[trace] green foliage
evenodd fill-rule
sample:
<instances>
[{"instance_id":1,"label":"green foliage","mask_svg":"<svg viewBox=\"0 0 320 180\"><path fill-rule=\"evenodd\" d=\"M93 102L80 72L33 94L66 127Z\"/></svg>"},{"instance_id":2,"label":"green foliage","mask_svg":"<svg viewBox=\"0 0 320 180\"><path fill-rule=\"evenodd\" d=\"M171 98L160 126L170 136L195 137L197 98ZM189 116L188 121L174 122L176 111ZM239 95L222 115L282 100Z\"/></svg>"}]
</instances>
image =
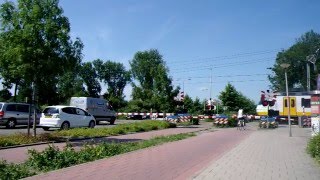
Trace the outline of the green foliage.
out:
<instances>
[{"instance_id":1,"label":"green foliage","mask_svg":"<svg viewBox=\"0 0 320 180\"><path fill-rule=\"evenodd\" d=\"M213 122L215 120L211 119L208 119L208 118L203 121L208 122Z\"/></svg>"},{"instance_id":2,"label":"green foliage","mask_svg":"<svg viewBox=\"0 0 320 180\"><path fill-rule=\"evenodd\" d=\"M96 70L91 62L84 62L86 63L82 63L81 69L80 71L80 75L82 78L84 82L87 87L88 96L91 97L99 97L99 95L101 91L101 86L98 80L98 75Z\"/></svg>"},{"instance_id":3,"label":"green foliage","mask_svg":"<svg viewBox=\"0 0 320 180\"><path fill-rule=\"evenodd\" d=\"M248 98L243 95L242 93L237 91L234 86L229 83L228 83L224 91L221 92L219 98L222 102L223 106L225 106L227 107L229 112L236 112L240 109L243 109L245 114L246 113L251 114L255 113L255 108L256 106L254 102Z\"/></svg>"},{"instance_id":4,"label":"green foliage","mask_svg":"<svg viewBox=\"0 0 320 180\"><path fill-rule=\"evenodd\" d=\"M28 134L22 133L17 133L17 134L2 136L0 136L0 147L4 147L18 145L25 144L29 144L42 141L46 141L59 140L60 138L51 134L47 133L38 135L37 137L31 136L26 135Z\"/></svg>"},{"instance_id":5,"label":"green foliage","mask_svg":"<svg viewBox=\"0 0 320 180\"><path fill-rule=\"evenodd\" d=\"M302 35L299 39L297 39L296 43L289 48L278 53L276 59L275 63L271 69L274 72L268 78L272 85L272 89L285 92L285 80L284 76L285 70L280 66L282 63L286 63L291 64L287 71L288 81L288 87L290 88L294 87L301 88L305 90L307 89L307 79L306 75L307 71L306 68L307 60L307 56L312 55L318 55L316 58L317 60L315 64L318 70L320 68L320 64L319 59L320 58L319 54L320 53L316 54L316 50L320 48L320 35L312 30ZM317 86L316 80L318 72L316 71L310 70L310 77L311 90L316 88L316 84Z\"/></svg>"},{"instance_id":6,"label":"green foliage","mask_svg":"<svg viewBox=\"0 0 320 180\"><path fill-rule=\"evenodd\" d=\"M59 137L65 136L63 137L90 137L109 136L123 134L127 134L133 132L144 132L153 130L158 129L163 129L171 127L171 126L168 122L164 121L147 120L145 121L127 124L120 124L114 127L110 128L92 128L94 129L88 128L78 128L67 130L58 131L51 134L55 134L53 135Z\"/></svg>"},{"instance_id":7,"label":"green foliage","mask_svg":"<svg viewBox=\"0 0 320 180\"><path fill-rule=\"evenodd\" d=\"M237 119L233 118L228 118L228 126L231 127L236 127L238 122Z\"/></svg>"},{"instance_id":8,"label":"green foliage","mask_svg":"<svg viewBox=\"0 0 320 180\"><path fill-rule=\"evenodd\" d=\"M312 157L316 159L319 164L320 162L320 134L319 134L315 136L310 139L307 146L307 151L311 156Z\"/></svg>"},{"instance_id":9,"label":"green foliage","mask_svg":"<svg viewBox=\"0 0 320 180\"><path fill-rule=\"evenodd\" d=\"M191 124L195 125L199 125L199 119L197 118L192 118L191 120Z\"/></svg>"},{"instance_id":10,"label":"green foliage","mask_svg":"<svg viewBox=\"0 0 320 180\"><path fill-rule=\"evenodd\" d=\"M67 147L63 150L60 150L56 147L50 146L43 151L42 152L38 152L34 150L29 150L29 158L27 162L28 165L36 169L36 170L45 171L53 170L71 166L74 165L113 156L124 153L153 146L162 144L168 142L176 141L184 139L196 135L193 133L184 133L186 134L181 134L166 136L155 137L155 138L148 140L136 142L120 143L104 143L96 145L87 145L79 151L75 151L72 147Z\"/></svg>"},{"instance_id":11,"label":"green foliage","mask_svg":"<svg viewBox=\"0 0 320 180\"><path fill-rule=\"evenodd\" d=\"M30 169L28 167L23 164L18 164L8 163L5 161L0 160L0 179L19 179L30 176L34 175L37 173L30 171Z\"/></svg>"},{"instance_id":12,"label":"green foliage","mask_svg":"<svg viewBox=\"0 0 320 180\"><path fill-rule=\"evenodd\" d=\"M8 85L15 84L15 92L22 92L24 88L30 88L33 81L37 91L36 95L39 102L42 103L54 104L57 100L56 85L62 75L67 72L74 71L74 67L77 67L81 63L83 45L80 39L77 38L74 42L70 39L70 25L67 17L63 16L63 11L59 4L59 0L41 1L43 0L21 0L16 3L10 2L1 3L0 12L0 72L4 82Z\"/></svg>"},{"instance_id":13,"label":"green foliage","mask_svg":"<svg viewBox=\"0 0 320 180\"><path fill-rule=\"evenodd\" d=\"M174 99L177 95L180 89L174 89L172 83L172 79L168 75L168 70L162 57L157 50L152 49L152 50L141 52L137 52L134 56L133 60L130 61L131 71L132 76L138 83L132 82L133 88L132 94L133 100L128 105L130 110L136 110L139 112L147 112L151 110L151 109L158 112L171 112L174 110L176 103Z\"/></svg>"},{"instance_id":14,"label":"green foliage","mask_svg":"<svg viewBox=\"0 0 320 180\"><path fill-rule=\"evenodd\" d=\"M5 102L9 100L11 97L12 96L10 91L7 89L4 89L0 90L0 100L1 102Z\"/></svg>"},{"instance_id":15,"label":"green foliage","mask_svg":"<svg viewBox=\"0 0 320 180\"><path fill-rule=\"evenodd\" d=\"M0 147L4 147L23 144L28 144L37 142L46 141L64 140L63 136L68 138L89 137L93 137L110 136L117 135L126 134L134 132L144 132L148 131L164 129L169 128L175 128L175 125L165 121L156 121L148 120L146 121L127 124L120 124L112 128L77 128L66 130L57 131L52 133L48 133L40 134L36 137L30 136L26 136L28 135L23 133L5 136L0 136Z\"/></svg>"},{"instance_id":16,"label":"green foliage","mask_svg":"<svg viewBox=\"0 0 320 180\"><path fill-rule=\"evenodd\" d=\"M109 87L107 87L107 91L104 95L104 98L107 99L112 104L113 108L117 110L127 105L126 101L124 99L125 97L123 93L125 87L130 81L131 83L131 76L130 71L126 70L124 65L120 63L116 62L113 62L109 60L105 62L99 59L93 61L93 64L97 72L98 76L99 79Z\"/></svg>"}]
</instances>

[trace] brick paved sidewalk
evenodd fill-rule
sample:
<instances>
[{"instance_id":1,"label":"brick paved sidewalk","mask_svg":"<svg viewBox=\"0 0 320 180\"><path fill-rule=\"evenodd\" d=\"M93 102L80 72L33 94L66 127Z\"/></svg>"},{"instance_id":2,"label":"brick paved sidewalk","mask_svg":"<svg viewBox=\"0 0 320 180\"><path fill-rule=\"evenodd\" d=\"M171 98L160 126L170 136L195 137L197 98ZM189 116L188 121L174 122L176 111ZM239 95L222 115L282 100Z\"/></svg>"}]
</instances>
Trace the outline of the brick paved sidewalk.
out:
<instances>
[{"instance_id":1,"label":"brick paved sidewalk","mask_svg":"<svg viewBox=\"0 0 320 180\"><path fill-rule=\"evenodd\" d=\"M95 140L97 141L133 141L150 139L156 136L168 135L175 134L192 132L204 130L212 127L212 123L206 122L201 122L201 124L199 125L195 125L188 127L183 127L173 128L148 132L131 134L118 136L109 136L111 137L99 138ZM24 162L27 158L28 157L27 153L29 149L34 149L38 151L42 151L49 146L47 145L49 144L41 144L43 145L28 146L15 148L5 149L1 149L0 152L0 159L6 160L7 162L18 163ZM85 140L80 142L72 142L73 146L80 146L86 142L90 142L91 144L92 140L90 138L89 140ZM54 143L54 145L62 149L64 146L65 148L66 143Z\"/></svg>"},{"instance_id":2,"label":"brick paved sidewalk","mask_svg":"<svg viewBox=\"0 0 320 180\"><path fill-rule=\"evenodd\" d=\"M270 130L268 129L255 131L252 135L235 148L216 161L212 162L210 166L205 169L199 174L193 177L197 180L225 179L250 180L277 179L281 180L285 179L292 180L292 179L299 180L320 180L320 166L315 163L306 152L307 141L310 136L310 129L294 127L292 129L293 137L289 137L288 126L282 126L277 129Z\"/></svg>"},{"instance_id":3,"label":"brick paved sidewalk","mask_svg":"<svg viewBox=\"0 0 320 180\"><path fill-rule=\"evenodd\" d=\"M229 128L211 132L209 131L201 133L197 136L182 140L140 150L124 154L79 165L27 178L28 179L75 179L79 180L84 179L122 179L126 180L130 179L149 180L149 179L156 180L179 179L183 180L187 179L205 167L207 167L212 160L217 159L223 154L233 148L251 134L254 130L239 131L234 128Z\"/></svg>"}]
</instances>

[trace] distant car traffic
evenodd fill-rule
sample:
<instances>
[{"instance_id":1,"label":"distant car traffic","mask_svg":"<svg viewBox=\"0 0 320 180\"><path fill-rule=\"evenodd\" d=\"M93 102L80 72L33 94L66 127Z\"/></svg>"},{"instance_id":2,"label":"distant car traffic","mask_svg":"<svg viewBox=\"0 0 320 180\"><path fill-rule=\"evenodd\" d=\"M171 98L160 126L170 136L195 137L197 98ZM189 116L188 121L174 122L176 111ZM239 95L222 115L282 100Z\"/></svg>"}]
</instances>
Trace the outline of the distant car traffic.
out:
<instances>
[{"instance_id":1,"label":"distant car traffic","mask_svg":"<svg viewBox=\"0 0 320 180\"><path fill-rule=\"evenodd\" d=\"M168 116L164 119L168 120L173 120L185 117L190 117L191 115L187 113L183 113L179 114L176 114Z\"/></svg>"},{"instance_id":2,"label":"distant car traffic","mask_svg":"<svg viewBox=\"0 0 320 180\"><path fill-rule=\"evenodd\" d=\"M49 106L44 109L41 115L39 126L40 126L45 130L49 130L49 128L58 128L66 130L67 129L75 127L85 127L94 128L96 124L95 118L90 114L86 111L80 108L69 106L63 106L59 105L61 106Z\"/></svg>"},{"instance_id":3,"label":"distant car traffic","mask_svg":"<svg viewBox=\"0 0 320 180\"><path fill-rule=\"evenodd\" d=\"M228 116L224 114L216 114L216 116L214 117L219 118L228 118Z\"/></svg>"},{"instance_id":4,"label":"distant car traffic","mask_svg":"<svg viewBox=\"0 0 320 180\"><path fill-rule=\"evenodd\" d=\"M150 119L150 115L127 115L126 119L135 120L139 120Z\"/></svg>"}]
</instances>

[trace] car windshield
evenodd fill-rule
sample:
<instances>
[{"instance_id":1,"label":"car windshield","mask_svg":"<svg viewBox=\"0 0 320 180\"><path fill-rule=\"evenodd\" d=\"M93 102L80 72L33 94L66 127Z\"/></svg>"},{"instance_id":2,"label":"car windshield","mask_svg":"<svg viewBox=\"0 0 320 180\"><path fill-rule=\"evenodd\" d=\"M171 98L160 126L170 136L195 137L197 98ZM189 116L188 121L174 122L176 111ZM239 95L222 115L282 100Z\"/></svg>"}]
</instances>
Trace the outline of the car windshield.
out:
<instances>
[{"instance_id":1,"label":"car windshield","mask_svg":"<svg viewBox=\"0 0 320 180\"><path fill-rule=\"evenodd\" d=\"M47 108L42 112L45 114L54 114L59 113L59 109L52 107L48 108Z\"/></svg>"}]
</instances>

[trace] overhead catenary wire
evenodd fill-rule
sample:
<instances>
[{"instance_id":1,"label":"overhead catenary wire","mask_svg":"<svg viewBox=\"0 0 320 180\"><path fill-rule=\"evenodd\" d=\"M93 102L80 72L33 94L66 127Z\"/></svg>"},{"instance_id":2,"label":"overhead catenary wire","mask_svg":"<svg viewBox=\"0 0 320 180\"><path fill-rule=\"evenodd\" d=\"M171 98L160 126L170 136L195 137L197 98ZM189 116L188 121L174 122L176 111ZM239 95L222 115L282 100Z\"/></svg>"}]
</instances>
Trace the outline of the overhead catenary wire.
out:
<instances>
[{"instance_id":1,"label":"overhead catenary wire","mask_svg":"<svg viewBox=\"0 0 320 180\"><path fill-rule=\"evenodd\" d=\"M249 77L262 76L266 76L270 74L236 74L234 75L217 75L212 77L216 78L231 77ZM209 76L189 76L184 79L206 79L211 77ZM178 81L183 78L176 78L176 79L173 80L176 81L174 80Z\"/></svg>"},{"instance_id":2,"label":"overhead catenary wire","mask_svg":"<svg viewBox=\"0 0 320 180\"><path fill-rule=\"evenodd\" d=\"M213 69L229 67L242 65L246 65L255 63L264 62L270 60L275 60L272 58L260 58L262 59L257 59L242 61L230 63L219 64L212 66ZM205 67L201 66L202 67L196 66L186 68L182 68L183 66L182 64L181 67L176 69L171 69L170 71L173 73L189 72L192 71L209 70L210 70L211 66L209 64Z\"/></svg>"},{"instance_id":3,"label":"overhead catenary wire","mask_svg":"<svg viewBox=\"0 0 320 180\"><path fill-rule=\"evenodd\" d=\"M274 49L272 50L268 50L251 52L247 52L235 54L220 56L211 57L203 58L184 59L178 60L166 61L167 65L180 64L182 63L187 64L191 63L193 64L195 62L199 63L202 61L204 61L206 63L209 61L207 60L218 61L230 59L240 58L254 56L266 54L268 54L280 51L282 49Z\"/></svg>"}]
</instances>

